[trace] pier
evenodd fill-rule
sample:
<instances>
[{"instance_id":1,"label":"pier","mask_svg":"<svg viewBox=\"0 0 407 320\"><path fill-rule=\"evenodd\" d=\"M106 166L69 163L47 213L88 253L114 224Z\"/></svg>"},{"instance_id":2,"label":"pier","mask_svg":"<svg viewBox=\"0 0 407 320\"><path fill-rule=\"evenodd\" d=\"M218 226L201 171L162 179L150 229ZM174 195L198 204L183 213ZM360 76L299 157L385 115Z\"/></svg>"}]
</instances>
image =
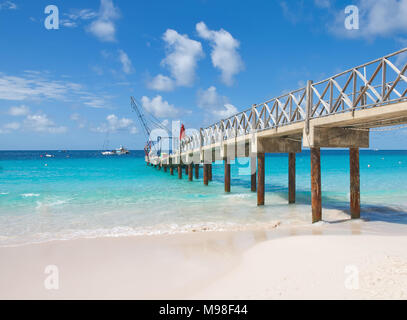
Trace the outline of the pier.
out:
<instances>
[{"instance_id":1,"label":"pier","mask_svg":"<svg viewBox=\"0 0 407 320\"><path fill-rule=\"evenodd\" d=\"M225 192L231 192L231 161L241 157L250 158L251 176L251 192L257 192L257 206L265 206L265 176L267 171L265 159L265 153L288 153L288 204L295 204L296 154L301 152L303 148L309 148L311 161L311 179L310 183L312 216L312 223L322 221L322 201L320 148L349 148L350 178L350 213L352 219L360 218L360 191L359 148L369 148L369 132L375 128L407 124L407 78L404 74L407 69L407 63L401 68L395 64L396 59L407 52L407 48L340 73L327 79L317 82L307 81L306 86L261 103L253 105L247 109L208 127L190 131L180 142L179 151L164 157L146 157L146 162L159 166L170 167L171 175L174 166L178 168L178 177L182 180L182 167L186 168L189 182L193 180L192 168L195 168L195 177L199 178L199 166L203 165L203 182L207 187L212 179L212 164L216 161L224 161L224 180Z\"/></svg>"}]
</instances>

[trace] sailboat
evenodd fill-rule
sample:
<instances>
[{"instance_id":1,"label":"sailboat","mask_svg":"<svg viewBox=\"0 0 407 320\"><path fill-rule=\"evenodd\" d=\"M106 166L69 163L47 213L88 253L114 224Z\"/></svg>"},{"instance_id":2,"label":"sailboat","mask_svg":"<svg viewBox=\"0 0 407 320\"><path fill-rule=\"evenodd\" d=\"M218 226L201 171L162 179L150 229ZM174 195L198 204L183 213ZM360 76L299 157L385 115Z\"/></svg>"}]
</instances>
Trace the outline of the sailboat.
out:
<instances>
[{"instance_id":1,"label":"sailboat","mask_svg":"<svg viewBox=\"0 0 407 320\"><path fill-rule=\"evenodd\" d=\"M105 156L114 155L116 154L116 151L114 150L106 150L106 149L109 144L109 138L108 140L109 135L109 131L107 131L106 134L105 140L103 146L103 150L105 150L106 151L102 151L101 154Z\"/></svg>"}]
</instances>

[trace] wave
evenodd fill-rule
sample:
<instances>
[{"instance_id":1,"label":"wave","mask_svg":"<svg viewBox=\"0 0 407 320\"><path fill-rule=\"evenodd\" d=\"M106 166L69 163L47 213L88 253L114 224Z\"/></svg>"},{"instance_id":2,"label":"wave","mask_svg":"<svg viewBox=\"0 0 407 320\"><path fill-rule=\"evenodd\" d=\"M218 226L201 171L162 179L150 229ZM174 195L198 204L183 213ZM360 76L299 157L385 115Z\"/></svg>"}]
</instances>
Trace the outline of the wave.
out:
<instances>
[{"instance_id":1,"label":"wave","mask_svg":"<svg viewBox=\"0 0 407 320\"><path fill-rule=\"evenodd\" d=\"M222 232L226 231L231 232L237 231L262 230L273 230L281 225L281 221L274 221L272 222L244 224L232 223L218 223L212 222L181 225L175 224L169 224L157 226L138 228L127 227L119 226L108 229L106 228L74 230L68 230L58 233L45 232L29 236L24 239L20 238L18 242L14 240L13 242L9 241L5 238L0 240L0 247L6 247L19 246L31 244L42 243L53 241L64 241L82 239L111 238L138 236L146 236L169 235L204 232Z\"/></svg>"},{"instance_id":2,"label":"wave","mask_svg":"<svg viewBox=\"0 0 407 320\"><path fill-rule=\"evenodd\" d=\"M69 202L69 200L54 200L56 201L44 202L38 201L36 202L37 206L36 209L39 209L43 207L53 207L65 204Z\"/></svg>"},{"instance_id":3,"label":"wave","mask_svg":"<svg viewBox=\"0 0 407 320\"><path fill-rule=\"evenodd\" d=\"M27 193L25 194L21 194L22 197L38 197L41 195L39 194L31 193Z\"/></svg>"}]
</instances>

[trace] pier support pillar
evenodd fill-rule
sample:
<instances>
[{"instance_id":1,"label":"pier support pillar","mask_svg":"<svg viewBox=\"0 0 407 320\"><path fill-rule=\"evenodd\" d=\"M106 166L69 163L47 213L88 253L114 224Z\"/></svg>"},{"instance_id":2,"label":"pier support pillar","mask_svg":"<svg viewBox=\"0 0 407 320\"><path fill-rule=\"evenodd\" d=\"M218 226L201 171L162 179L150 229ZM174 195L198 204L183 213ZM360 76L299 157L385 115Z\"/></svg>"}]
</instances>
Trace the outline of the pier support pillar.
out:
<instances>
[{"instance_id":1,"label":"pier support pillar","mask_svg":"<svg viewBox=\"0 0 407 320\"><path fill-rule=\"evenodd\" d=\"M199 164L196 164L194 165L195 169L195 179L199 179Z\"/></svg>"},{"instance_id":2,"label":"pier support pillar","mask_svg":"<svg viewBox=\"0 0 407 320\"><path fill-rule=\"evenodd\" d=\"M164 172L167 172L167 165L164 165Z\"/></svg>"},{"instance_id":3,"label":"pier support pillar","mask_svg":"<svg viewBox=\"0 0 407 320\"><path fill-rule=\"evenodd\" d=\"M208 164L208 180L211 181L212 181L212 164Z\"/></svg>"},{"instance_id":4,"label":"pier support pillar","mask_svg":"<svg viewBox=\"0 0 407 320\"><path fill-rule=\"evenodd\" d=\"M189 167L187 164L185 167L185 174L188 175L188 171Z\"/></svg>"},{"instance_id":5,"label":"pier support pillar","mask_svg":"<svg viewBox=\"0 0 407 320\"><path fill-rule=\"evenodd\" d=\"M288 200L290 204L295 203L296 193L296 154L294 153L289 153L289 172L288 193Z\"/></svg>"},{"instance_id":6,"label":"pier support pillar","mask_svg":"<svg viewBox=\"0 0 407 320\"><path fill-rule=\"evenodd\" d=\"M226 159L224 162L224 186L225 192L229 193L231 189L231 171L230 164Z\"/></svg>"},{"instance_id":7,"label":"pier support pillar","mask_svg":"<svg viewBox=\"0 0 407 320\"><path fill-rule=\"evenodd\" d=\"M256 160L255 156L252 156L250 160L251 172L251 190L252 192L256 192L256 173L257 175L256 168Z\"/></svg>"},{"instance_id":8,"label":"pier support pillar","mask_svg":"<svg viewBox=\"0 0 407 320\"><path fill-rule=\"evenodd\" d=\"M321 221L322 217L322 205L321 182L321 177L320 154L320 147L310 147L311 159L311 185L312 219L312 223L316 222Z\"/></svg>"},{"instance_id":9,"label":"pier support pillar","mask_svg":"<svg viewBox=\"0 0 407 320\"><path fill-rule=\"evenodd\" d=\"M174 175L174 169L172 165L170 167L170 175Z\"/></svg>"},{"instance_id":10,"label":"pier support pillar","mask_svg":"<svg viewBox=\"0 0 407 320\"><path fill-rule=\"evenodd\" d=\"M190 164L187 166L188 170L187 168L188 172L188 179L189 181L193 181L193 166L194 165Z\"/></svg>"},{"instance_id":11,"label":"pier support pillar","mask_svg":"<svg viewBox=\"0 0 407 320\"><path fill-rule=\"evenodd\" d=\"M181 179L182 179L182 165L180 164L178 164L178 178Z\"/></svg>"},{"instance_id":12,"label":"pier support pillar","mask_svg":"<svg viewBox=\"0 0 407 320\"><path fill-rule=\"evenodd\" d=\"M203 167L203 179L204 185L206 185L207 187L208 183L208 164L204 164Z\"/></svg>"},{"instance_id":13,"label":"pier support pillar","mask_svg":"<svg viewBox=\"0 0 407 320\"><path fill-rule=\"evenodd\" d=\"M350 210L352 219L360 219L360 182L359 159L359 148L349 148L350 164Z\"/></svg>"},{"instance_id":14,"label":"pier support pillar","mask_svg":"<svg viewBox=\"0 0 407 320\"><path fill-rule=\"evenodd\" d=\"M257 181L257 205L260 206L264 205L265 201L264 202L265 196L265 154L263 153L258 153L257 156Z\"/></svg>"}]
</instances>

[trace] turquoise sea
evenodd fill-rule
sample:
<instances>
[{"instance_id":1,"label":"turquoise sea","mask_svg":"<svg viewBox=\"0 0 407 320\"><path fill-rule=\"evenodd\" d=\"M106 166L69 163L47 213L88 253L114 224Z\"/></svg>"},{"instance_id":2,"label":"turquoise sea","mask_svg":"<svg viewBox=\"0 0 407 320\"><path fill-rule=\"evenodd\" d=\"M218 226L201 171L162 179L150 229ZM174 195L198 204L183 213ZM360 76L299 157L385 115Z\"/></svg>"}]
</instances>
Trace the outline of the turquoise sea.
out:
<instances>
[{"instance_id":1,"label":"turquoise sea","mask_svg":"<svg viewBox=\"0 0 407 320\"><path fill-rule=\"evenodd\" d=\"M0 245L10 245L46 241L56 239L70 239L84 237L121 236L147 234L161 234L207 230L232 230L273 226L277 222L283 224L307 224L311 223L310 202L310 160L308 150L297 155L297 204L287 205L287 192L288 160L285 154L266 155L266 205L260 208L256 207L256 194L250 192L249 159L241 159L232 166L232 192L226 195L223 190L223 163L213 165L213 182L208 186L203 185L201 167L199 180L188 182L184 172L183 179L179 180L175 171L174 176L145 165L143 151L133 151L127 156L102 156L99 151L0 151ZM407 151L380 151L360 150L362 218L399 223L407 223ZM348 218L349 196L349 159L347 150L321 150L322 169L323 219L330 221L337 221ZM40 157L47 153L54 154L54 158Z\"/></svg>"}]
</instances>

